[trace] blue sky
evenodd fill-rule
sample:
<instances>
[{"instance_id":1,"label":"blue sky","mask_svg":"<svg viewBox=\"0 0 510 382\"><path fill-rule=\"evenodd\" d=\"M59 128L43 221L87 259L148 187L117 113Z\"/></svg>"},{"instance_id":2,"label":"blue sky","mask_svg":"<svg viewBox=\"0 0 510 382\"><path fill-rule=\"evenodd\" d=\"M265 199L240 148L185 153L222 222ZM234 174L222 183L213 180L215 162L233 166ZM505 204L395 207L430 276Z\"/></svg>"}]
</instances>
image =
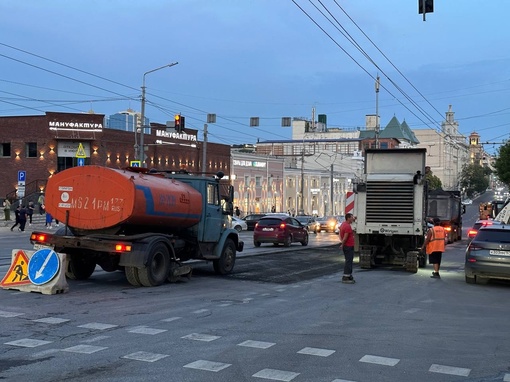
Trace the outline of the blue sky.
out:
<instances>
[{"instance_id":1,"label":"blue sky","mask_svg":"<svg viewBox=\"0 0 510 382\"><path fill-rule=\"evenodd\" d=\"M186 126L199 130L201 140L207 113L217 114L217 122L208 126L210 141L228 144L254 143L258 140L291 138L291 130L280 126L281 117L310 117L314 106L317 114L326 114L329 127L352 129L364 126L366 114L375 114L374 77L380 75L379 112L382 127L395 115L412 128L438 129L450 104L460 125L460 132L467 135L474 131L480 133L482 142L501 142L510 138L510 30L507 19L510 12L510 0L494 0L487 2L464 0L435 1L435 13L427 14L425 23L417 11L417 0L335 0L74 0L3 0L0 5L0 115L38 115L46 111L85 112L90 110L107 115L129 108L139 110L143 73L173 62L180 64L146 75L147 100L146 115L154 122L164 123L178 113L186 116ZM260 117L260 127L249 127L249 117ZM500 144L485 145L487 152L495 153ZM363 55L347 38L363 49Z\"/></svg>"}]
</instances>

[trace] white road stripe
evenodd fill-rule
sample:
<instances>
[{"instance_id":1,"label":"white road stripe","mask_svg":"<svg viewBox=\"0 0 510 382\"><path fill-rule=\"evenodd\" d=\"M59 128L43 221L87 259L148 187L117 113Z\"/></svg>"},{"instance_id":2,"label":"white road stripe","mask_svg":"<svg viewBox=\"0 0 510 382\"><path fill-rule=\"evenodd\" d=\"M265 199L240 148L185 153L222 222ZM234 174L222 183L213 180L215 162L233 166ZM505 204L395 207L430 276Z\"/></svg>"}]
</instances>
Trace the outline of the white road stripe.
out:
<instances>
[{"instance_id":1,"label":"white road stripe","mask_svg":"<svg viewBox=\"0 0 510 382\"><path fill-rule=\"evenodd\" d=\"M436 364L432 364L430 368L429 367L429 372L430 372L453 375L463 376L467 377L470 373L471 369L455 367L440 365Z\"/></svg>"},{"instance_id":2,"label":"white road stripe","mask_svg":"<svg viewBox=\"0 0 510 382\"><path fill-rule=\"evenodd\" d=\"M364 355L359 361L361 362L377 364L387 366L395 366L400 360L401 359L390 358L377 356L369 355Z\"/></svg>"},{"instance_id":3,"label":"white road stripe","mask_svg":"<svg viewBox=\"0 0 510 382\"><path fill-rule=\"evenodd\" d=\"M70 319L65 319L54 317L46 317L48 318L44 318L32 320L32 321L36 322L52 324L58 324L70 321Z\"/></svg>"},{"instance_id":4,"label":"white road stripe","mask_svg":"<svg viewBox=\"0 0 510 382\"><path fill-rule=\"evenodd\" d=\"M316 348L306 347L297 352L299 354L313 355L316 356L327 357L336 352L333 350L324 349Z\"/></svg>"},{"instance_id":5,"label":"white road stripe","mask_svg":"<svg viewBox=\"0 0 510 382\"><path fill-rule=\"evenodd\" d=\"M0 311L0 317L10 318L19 316L24 315L24 313L20 313L4 311ZM26 293L25 291L24 293Z\"/></svg>"},{"instance_id":6,"label":"white road stripe","mask_svg":"<svg viewBox=\"0 0 510 382\"><path fill-rule=\"evenodd\" d=\"M287 371L271 369L264 369L251 376L258 378L273 380L280 381L288 382L296 377L301 373L298 373Z\"/></svg>"},{"instance_id":7,"label":"white road stripe","mask_svg":"<svg viewBox=\"0 0 510 382\"><path fill-rule=\"evenodd\" d=\"M140 328L135 328L127 331L130 333L142 334L153 335L159 334L167 331L168 330L161 329L157 329L145 327L138 327Z\"/></svg>"},{"instance_id":8,"label":"white road stripe","mask_svg":"<svg viewBox=\"0 0 510 382\"><path fill-rule=\"evenodd\" d=\"M222 337L211 335L195 333L193 333L182 337L181 338L185 339L201 341L210 342L217 339L221 338Z\"/></svg>"},{"instance_id":9,"label":"white road stripe","mask_svg":"<svg viewBox=\"0 0 510 382\"><path fill-rule=\"evenodd\" d=\"M34 339L27 338L23 339L12 341L3 344L8 345L10 345L31 348L44 345L51 343L53 342L51 341L38 340Z\"/></svg>"},{"instance_id":10,"label":"white road stripe","mask_svg":"<svg viewBox=\"0 0 510 382\"><path fill-rule=\"evenodd\" d=\"M248 340L238 344L238 346L251 347L253 348L266 349L270 347L275 345L275 343L274 343L259 341Z\"/></svg>"},{"instance_id":11,"label":"white road stripe","mask_svg":"<svg viewBox=\"0 0 510 382\"><path fill-rule=\"evenodd\" d=\"M122 357L122 358L135 360L147 362L154 362L164 358L168 357L169 355L160 354L141 351L133 353L132 353Z\"/></svg>"},{"instance_id":12,"label":"white road stripe","mask_svg":"<svg viewBox=\"0 0 510 382\"><path fill-rule=\"evenodd\" d=\"M503 382L510 382L510 374L505 374L503 380Z\"/></svg>"},{"instance_id":13,"label":"white road stripe","mask_svg":"<svg viewBox=\"0 0 510 382\"><path fill-rule=\"evenodd\" d=\"M63 349L62 350L62 351L69 352L86 354L90 354L103 350L107 349L107 347L94 346L90 345L78 345L71 347Z\"/></svg>"},{"instance_id":14,"label":"white road stripe","mask_svg":"<svg viewBox=\"0 0 510 382\"><path fill-rule=\"evenodd\" d=\"M99 323L90 323L88 324L80 325L77 327L83 328L100 330L104 330L117 327L118 325L105 324Z\"/></svg>"},{"instance_id":15,"label":"white road stripe","mask_svg":"<svg viewBox=\"0 0 510 382\"><path fill-rule=\"evenodd\" d=\"M222 370L230 366L231 366L231 364L216 362L209 361L205 360L200 360L193 362L183 366L187 368L209 371L216 372L217 372Z\"/></svg>"}]
</instances>

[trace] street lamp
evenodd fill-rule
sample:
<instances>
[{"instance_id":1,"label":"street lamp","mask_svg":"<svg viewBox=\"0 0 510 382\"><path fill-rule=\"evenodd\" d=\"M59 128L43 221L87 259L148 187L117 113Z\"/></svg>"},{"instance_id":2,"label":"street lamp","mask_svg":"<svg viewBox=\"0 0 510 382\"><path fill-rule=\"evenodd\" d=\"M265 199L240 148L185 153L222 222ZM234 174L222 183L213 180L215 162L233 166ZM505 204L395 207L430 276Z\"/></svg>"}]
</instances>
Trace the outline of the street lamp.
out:
<instances>
[{"instance_id":1,"label":"street lamp","mask_svg":"<svg viewBox=\"0 0 510 382\"><path fill-rule=\"evenodd\" d=\"M138 147L138 152L137 154L138 158L141 162L141 166L145 168L144 147L144 131L145 125L144 121L145 117L145 104L146 100L145 95L146 90L145 83L145 76L150 73L160 70L167 67L177 66L178 62L173 62L175 63L168 64L146 72L143 75L142 93L141 104L141 125L140 140L140 144ZM136 131L135 133L135 144L136 142Z\"/></svg>"}]
</instances>

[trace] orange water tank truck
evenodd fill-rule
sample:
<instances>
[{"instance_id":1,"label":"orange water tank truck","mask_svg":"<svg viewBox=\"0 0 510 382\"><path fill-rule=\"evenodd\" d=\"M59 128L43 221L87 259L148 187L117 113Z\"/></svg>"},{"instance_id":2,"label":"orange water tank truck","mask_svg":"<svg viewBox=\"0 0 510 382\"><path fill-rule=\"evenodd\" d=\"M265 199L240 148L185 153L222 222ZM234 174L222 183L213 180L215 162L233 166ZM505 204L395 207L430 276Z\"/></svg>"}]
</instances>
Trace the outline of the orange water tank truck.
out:
<instances>
[{"instance_id":1,"label":"orange water tank truck","mask_svg":"<svg viewBox=\"0 0 510 382\"><path fill-rule=\"evenodd\" d=\"M221 184L222 172L210 177L192 175L185 172L158 171L141 168L114 169L98 166L81 166L65 170L54 175L48 180L46 188L46 209L55 218L64 223L64 227L53 233L42 231L34 231L29 238L35 247L47 246L67 255L68 265L65 270L67 278L84 280L90 277L98 264L105 271L123 270L129 282L135 286L156 286L168 281L176 281L179 277L191 275L191 266L187 261L193 259L212 261L214 269L218 274L227 274L233 271L237 251L242 251L244 243L240 240L237 231L231 228L230 221L233 211L233 186Z\"/></svg>"}]
</instances>

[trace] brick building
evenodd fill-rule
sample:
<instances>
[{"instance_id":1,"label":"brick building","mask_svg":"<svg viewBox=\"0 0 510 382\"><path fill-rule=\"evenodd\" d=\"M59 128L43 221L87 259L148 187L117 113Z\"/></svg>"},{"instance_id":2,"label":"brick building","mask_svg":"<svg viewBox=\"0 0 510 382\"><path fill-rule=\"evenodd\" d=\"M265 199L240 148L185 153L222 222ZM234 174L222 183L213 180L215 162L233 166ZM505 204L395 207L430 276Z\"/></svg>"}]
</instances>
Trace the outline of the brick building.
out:
<instances>
[{"instance_id":1,"label":"brick building","mask_svg":"<svg viewBox=\"0 0 510 382\"><path fill-rule=\"evenodd\" d=\"M97 165L115 168L124 168L129 166L134 157L135 134L131 132L104 128L104 114L86 114L46 112L45 115L0 117L0 198L17 199L18 171L26 171L25 197L35 201L39 193L43 193L47 179L56 172L79 165ZM146 151L145 167L161 170L175 170L184 169L192 173L214 174L222 170L227 176L230 172L230 146L208 142L206 149L206 167L202 166L204 142L198 142L198 130L186 129L180 133L161 124L152 123L144 136Z\"/></svg>"}]
</instances>

